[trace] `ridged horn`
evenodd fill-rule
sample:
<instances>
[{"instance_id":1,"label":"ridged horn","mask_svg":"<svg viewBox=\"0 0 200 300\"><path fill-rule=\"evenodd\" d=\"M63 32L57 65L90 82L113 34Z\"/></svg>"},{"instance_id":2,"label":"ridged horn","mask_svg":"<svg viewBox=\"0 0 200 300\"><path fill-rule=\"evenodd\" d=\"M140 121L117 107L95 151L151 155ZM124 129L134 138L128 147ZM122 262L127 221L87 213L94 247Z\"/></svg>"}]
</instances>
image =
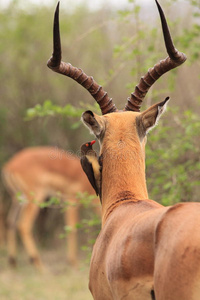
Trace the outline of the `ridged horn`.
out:
<instances>
[{"instance_id":1,"label":"ridged horn","mask_svg":"<svg viewBox=\"0 0 200 300\"><path fill-rule=\"evenodd\" d=\"M139 84L136 86L134 91L128 99L127 98L128 102L125 107L125 110L134 111L140 111L141 104L147 93L149 89L155 82L158 79L165 73L179 66L186 61L187 58L185 54L178 51L174 46L170 33L164 13L160 5L157 0L155 0L157 5L160 16L162 27L165 44L168 55L168 57L156 64L153 68L149 69L145 75L141 77Z\"/></svg>"},{"instance_id":2,"label":"ridged horn","mask_svg":"<svg viewBox=\"0 0 200 300\"><path fill-rule=\"evenodd\" d=\"M82 69L73 66L69 63L64 63L66 62L61 61L61 43L60 39L59 20L59 1L55 11L54 17L53 36L53 53L50 59L48 60L47 65L51 70L69 77L73 79L83 86L89 92L99 105L103 114L105 114L118 111L114 104L112 100L99 84L98 85L92 76L88 76L84 73Z\"/></svg>"}]
</instances>

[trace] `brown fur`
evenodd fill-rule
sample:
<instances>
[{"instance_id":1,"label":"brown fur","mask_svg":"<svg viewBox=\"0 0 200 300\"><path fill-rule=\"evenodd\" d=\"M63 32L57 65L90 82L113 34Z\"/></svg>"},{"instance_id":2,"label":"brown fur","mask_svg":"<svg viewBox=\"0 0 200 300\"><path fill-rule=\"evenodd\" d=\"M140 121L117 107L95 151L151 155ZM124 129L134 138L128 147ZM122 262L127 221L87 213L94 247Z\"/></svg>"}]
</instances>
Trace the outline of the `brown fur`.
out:
<instances>
[{"instance_id":1,"label":"brown fur","mask_svg":"<svg viewBox=\"0 0 200 300\"><path fill-rule=\"evenodd\" d=\"M143 113L127 112L119 112L101 116L93 115L100 127L94 129L102 132L100 140L101 147L100 152L103 161L102 178L102 229L95 243L91 259L89 287L95 300L150 300L154 299L159 300L200 300L200 203L192 203L178 204L172 207L164 207L148 198L145 176L145 132L156 120L154 113L158 114L154 106ZM138 118L144 128L144 132L139 134Z\"/></svg>"},{"instance_id":2,"label":"brown fur","mask_svg":"<svg viewBox=\"0 0 200 300\"><path fill-rule=\"evenodd\" d=\"M56 195L58 191L64 200L72 204L76 204L76 206L69 206L66 212L65 220L67 225L71 227L72 231L68 235L68 244L67 257L70 264L77 265L77 232L76 225L78 222L78 215L79 205L76 198L76 194L78 191L82 192L86 191L91 194L95 194L81 167L79 158L63 150L51 147L36 147L34 148L28 148L18 153L4 165L2 172L3 180L12 198L12 204L8 216L8 229L7 233L8 249L11 262L16 261L16 228L18 228L22 240L29 256L34 265L40 267L42 266L37 248L32 235L32 229L36 218L40 209L39 204L45 200L48 196ZM16 198L18 191L24 199L21 205Z\"/></svg>"}]
</instances>

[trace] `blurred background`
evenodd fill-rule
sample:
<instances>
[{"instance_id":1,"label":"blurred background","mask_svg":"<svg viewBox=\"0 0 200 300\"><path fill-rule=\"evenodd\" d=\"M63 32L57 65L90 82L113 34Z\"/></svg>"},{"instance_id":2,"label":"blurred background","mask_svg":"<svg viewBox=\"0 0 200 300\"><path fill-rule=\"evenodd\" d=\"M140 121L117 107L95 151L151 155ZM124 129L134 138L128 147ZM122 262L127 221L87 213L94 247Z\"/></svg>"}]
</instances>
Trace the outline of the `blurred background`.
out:
<instances>
[{"instance_id":1,"label":"blurred background","mask_svg":"<svg viewBox=\"0 0 200 300\"><path fill-rule=\"evenodd\" d=\"M0 167L18 151L30 146L49 145L78 153L81 144L92 139L80 121L81 113L88 108L98 113L98 108L93 99L86 90L71 79L52 72L45 65L52 52L52 27L54 10L57 2L53 0L12 0L6 1L0 0L0 56L1 60L0 79ZM199 117L200 109L200 0L159 0L166 14L176 48L185 53L188 58L185 64L160 78L148 92L143 109L156 102L163 100L169 95L171 99L167 112L157 126L149 135L146 151L147 179L149 197L165 205L169 205L181 201L199 201L200 197L200 121ZM75 1L69 0L62 0L60 7L60 24L63 60L83 69L87 75L92 75L97 82L102 85L120 110L124 107L127 98L134 89L141 76L156 63L167 56L164 45L158 12L154 0L139 1L129 0L98 0L94 1L84 0ZM45 277L34 272L28 264L22 250L17 274L8 269L5 249L0 251L0 299L24 300L39 299L91 299L87 286L88 270L87 253L79 252L84 265L83 269L73 270L62 265L65 258L65 241L59 237L63 230L64 223L60 217L61 211L49 209L42 209L35 228L35 234L42 253L42 260L52 265L51 275ZM5 221L10 204L9 196L0 181L1 203L2 207L1 220ZM80 228L81 248L87 250L92 248L88 243L88 231ZM80 212L84 219L87 214L87 207ZM93 239L97 232L98 226L93 231ZM10 287L12 281L12 291Z\"/></svg>"}]
</instances>

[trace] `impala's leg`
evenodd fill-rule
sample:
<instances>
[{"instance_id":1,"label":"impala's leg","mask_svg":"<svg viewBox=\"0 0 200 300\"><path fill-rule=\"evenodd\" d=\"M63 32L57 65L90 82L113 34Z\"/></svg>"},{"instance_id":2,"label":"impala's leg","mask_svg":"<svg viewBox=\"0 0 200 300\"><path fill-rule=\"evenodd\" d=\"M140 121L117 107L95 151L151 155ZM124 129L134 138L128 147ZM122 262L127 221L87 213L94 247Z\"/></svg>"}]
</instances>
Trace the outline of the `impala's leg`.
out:
<instances>
[{"instance_id":1,"label":"impala's leg","mask_svg":"<svg viewBox=\"0 0 200 300\"><path fill-rule=\"evenodd\" d=\"M15 199L13 197L11 207L8 214L7 221L7 245L9 257L9 262L14 268L16 265L16 226L17 220L21 206L19 202Z\"/></svg>"},{"instance_id":2,"label":"impala's leg","mask_svg":"<svg viewBox=\"0 0 200 300\"><path fill-rule=\"evenodd\" d=\"M78 258L77 260L78 254L78 243L77 228L76 224L77 224L79 220L79 216L78 213L79 207L76 202L72 202L67 208L65 216L65 223L68 227L69 225L70 230L67 236L67 259L70 264L76 266L78 263Z\"/></svg>"},{"instance_id":3,"label":"impala's leg","mask_svg":"<svg viewBox=\"0 0 200 300\"><path fill-rule=\"evenodd\" d=\"M18 224L18 227L21 238L27 252L30 258L30 260L37 268L42 269L42 264L39 253L38 251L34 240L32 231L35 220L38 215L40 209L39 204L40 203L41 203L43 199L43 195L35 195L35 199L37 199L37 204L36 204L32 201L27 202L23 207L23 208L21 212Z\"/></svg>"}]
</instances>

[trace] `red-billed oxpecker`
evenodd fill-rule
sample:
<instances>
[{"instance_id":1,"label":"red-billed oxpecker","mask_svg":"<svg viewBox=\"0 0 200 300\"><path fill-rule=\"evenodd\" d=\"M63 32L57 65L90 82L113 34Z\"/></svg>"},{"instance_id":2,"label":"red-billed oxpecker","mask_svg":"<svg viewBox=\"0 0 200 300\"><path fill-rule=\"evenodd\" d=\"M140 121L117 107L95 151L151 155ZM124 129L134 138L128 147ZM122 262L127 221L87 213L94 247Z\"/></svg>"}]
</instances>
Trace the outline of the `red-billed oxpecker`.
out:
<instances>
[{"instance_id":1,"label":"red-billed oxpecker","mask_svg":"<svg viewBox=\"0 0 200 300\"><path fill-rule=\"evenodd\" d=\"M93 141L85 143L81 146L81 165L83 169L83 170L87 176L89 181L94 189L97 195L101 196L101 167L99 163L97 154L95 150L94 151L92 147L95 142L96 142L94 139Z\"/></svg>"}]
</instances>

